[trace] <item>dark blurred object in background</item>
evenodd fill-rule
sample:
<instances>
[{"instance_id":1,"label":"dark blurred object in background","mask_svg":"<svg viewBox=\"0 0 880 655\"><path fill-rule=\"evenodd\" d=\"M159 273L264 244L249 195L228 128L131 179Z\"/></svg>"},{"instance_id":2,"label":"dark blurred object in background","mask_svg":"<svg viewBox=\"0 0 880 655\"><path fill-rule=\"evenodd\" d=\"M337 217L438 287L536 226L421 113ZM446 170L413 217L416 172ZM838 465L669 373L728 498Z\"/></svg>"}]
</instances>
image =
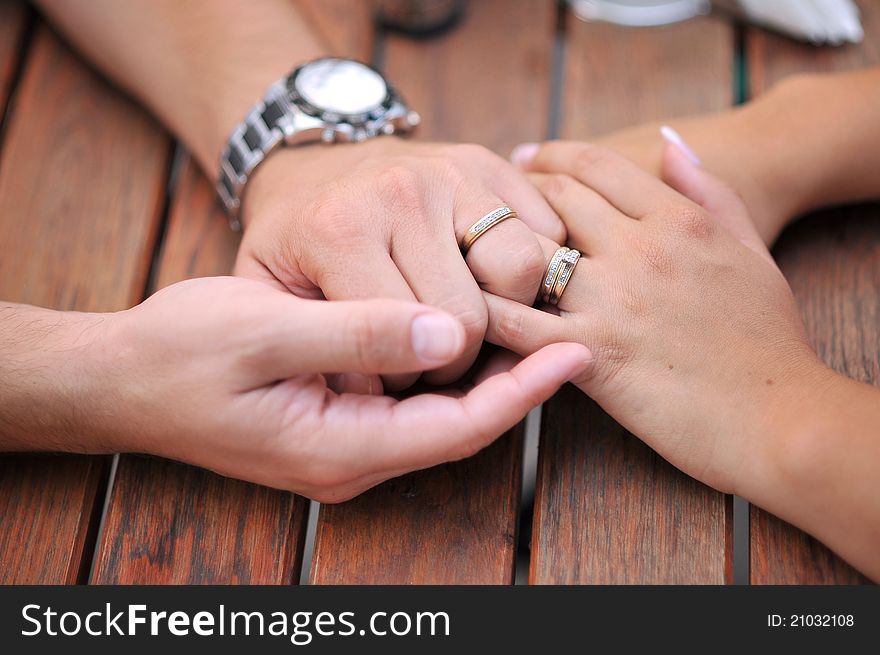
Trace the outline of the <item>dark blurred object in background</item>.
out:
<instances>
[{"instance_id":1,"label":"dark blurred object in background","mask_svg":"<svg viewBox=\"0 0 880 655\"><path fill-rule=\"evenodd\" d=\"M466 0L376 0L376 15L379 24L386 29L421 38L431 37L444 32L454 26L460 19L464 12Z\"/></svg>"}]
</instances>

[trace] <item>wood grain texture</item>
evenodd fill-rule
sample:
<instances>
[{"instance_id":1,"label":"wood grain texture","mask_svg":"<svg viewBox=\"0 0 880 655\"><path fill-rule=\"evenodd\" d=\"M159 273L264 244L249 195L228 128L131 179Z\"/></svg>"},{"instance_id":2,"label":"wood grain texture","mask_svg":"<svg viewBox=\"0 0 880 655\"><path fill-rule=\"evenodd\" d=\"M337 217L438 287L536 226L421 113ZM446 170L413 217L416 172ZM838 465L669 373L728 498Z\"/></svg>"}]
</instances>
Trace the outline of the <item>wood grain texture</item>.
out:
<instances>
[{"instance_id":1,"label":"wood grain texture","mask_svg":"<svg viewBox=\"0 0 880 655\"><path fill-rule=\"evenodd\" d=\"M521 479L522 425L477 455L461 462L440 466L391 480L344 504L321 506L311 576L312 584L510 584L513 578L516 542L517 516Z\"/></svg>"},{"instance_id":2,"label":"wood grain texture","mask_svg":"<svg viewBox=\"0 0 880 655\"><path fill-rule=\"evenodd\" d=\"M435 39L420 40L394 36L388 38L384 67L395 85L424 119L417 134L421 140L468 141L482 144L505 156L517 143L545 139L548 120L552 47L556 21L555 4L546 0L482 0L467 3L463 20L455 29Z\"/></svg>"},{"instance_id":3,"label":"wood grain texture","mask_svg":"<svg viewBox=\"0 0 880 655\"><path fill-rule=\"evenodd\" d=\"M726 498L673 468L609 417L597 405L570 386L544 406L538 472L530 577L531 583L722 583L731 581L731 526ZM639 122L727 107L732 101L733 37L730 26L715 19L699 19L671 27L646 30L628 30L606 25L586 24L569 15L563 95L563 138L583 139Z\"/></svg>"},{"instance_id":4,"label":"wood grain texture","mask_svg":"<svg viewBox=\"0 0 880 655\"><path fill-rule=\"evenodd\" d=\"M880 385L880 205L869 205L821 212L795 223L783 233L774 251L777 261L790 283L802 312L810 339L822 359L832 368L857 380ZM815 539L755 506L751 510L750 578L753 584L848 584L869 581ZM880 4L873 2L860 2L866 35L863 44L841 48L814 48L798 44L758 30L747 33L747 43L752 95L758 95L781 78L797 72L846 70L880 63Z\"/></svg>"},{"instance_id":5,"label":"wood grain texture","mask_svg":"<svg viewBox=\"0 0 880 655\"><path fill-rule=\"evenodd\" d=\"M8 99L15 72L19 65L24 41L28 15L27 6L19 0L0 0L0 125L2 125L3 113Z\"/></svg>"},{"instance_id":6,"label":"wood grain texture","mask_svg":"<svg viewBox=\"0 0 880 655\"><path fill-rule=\"evenodd\" d=\"M630 29L595 23L585 23L568 14L563 94L562 138L585 139L648 121L723 109L733 103L733 60L734 34L730 24L715 18L699 18L676 25L653 29Z\"/></svg>"},{"instance_id":7,"label":"wood grain texture","mask_svg":"<svg viewBox=\"0 0 880 655\"><path fill-rule=\"evenodd\" d=\"M293 584L299 579L308 507L306 500L296 495L225 478L198 468L152 458L123 455L119 461L92 579L92 583L157 584ZM191 277L230 274L240 239L229 228L212 186L188 155L182 160L156 276L156 289ZM299 5L336 54L368 60L372 47L373 28L368 20L369 3L300 1Z\"/></svg>"},{"instance_id":8,"label":"wood grain texture","mask_svg":"<svg viewBox=\"0 0 880 655\"><path fill-rule=\"evenodd\" d=\"M521 480L522 430L521 425L472 459L419 472L389 482L347 503L321 507L311 574L312 583L474 583L511 584L514 573L517 521ZM504 152L520 141L540 139L545 132L554 21L553 2L483 0L467 4L468 13L459 28L436 40L411 41L401 37L388 37L385 68L391 79L425 119L419 138L475 141Z\"/></svg>"},{"instance_id":9,"label":"wood grain texture","mask_svg":"<svg viewBox=\"0 0 880 655\"><path fill-rule=\"evenodd\" d=\"M12 113L9 117L0 163L0 298L69 310L104 311L120 310L137 302L145 283L162 202L170 142L151 119L108 86L65 48L51 31L38 26ZM91 560L90 548L103 495L108 458L15 455L0 459L0 583L67 583L79 581Z\"/></svg>"},{"instance_id":10,"label":"wood grain texture","mask_svg":"<svg viewBox=\"0 0 880 655\"><path fill-rule=\"evenodd\" d=\"M202 469L154 458L125 455L121 457L113 487L108 511L98 547L98 557L91 582L95 584L288 584L297 579L301 561L306 509L302 499L294 495L223 477Z\"/></svg>"}]
</instances>

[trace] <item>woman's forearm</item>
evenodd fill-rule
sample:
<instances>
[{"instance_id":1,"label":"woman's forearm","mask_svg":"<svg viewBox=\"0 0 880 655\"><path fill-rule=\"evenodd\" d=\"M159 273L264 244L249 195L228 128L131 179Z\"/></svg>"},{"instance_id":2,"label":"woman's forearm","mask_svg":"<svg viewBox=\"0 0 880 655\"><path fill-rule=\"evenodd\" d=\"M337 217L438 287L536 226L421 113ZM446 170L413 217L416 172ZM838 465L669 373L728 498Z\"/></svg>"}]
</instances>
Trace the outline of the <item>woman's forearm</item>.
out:
<instances>
[{"instance_id":1,"label":"woman's forearm","mask_svg":"<svg viewBox=\"0 0 880 655\"><path fill-rule=\"evenodd\" d=\"M880 197L880 67L848 73L796 76L783 81L767 93L743 107L720 113L668 121L697 153L706 168L728 182L742 195L765 242L770 243L793 218L815 208ZM609 135L601 140L659 176L662 145L657 123Z\"/></svg>"},{"instance_id":2,"label":"woman's forearm","mask_svg":"<svg viewBox=\"0 0 880 655\"><path fill-rule=\"evenodd\" d=\"M765 455L739 493L753 502L815 536L860 570L876 580L880 580L880 489L878 482L878 466L880 462L880 389L828 372L788 406L781 407L767 429Z\"/></svg>"},{"instance_id":3,"label":"woman's forearm","mask_svg":"<svg viewBox=\"0 0 880 655\"><path fill-rule=\"evenodd\" d=\"M325 49L290 0L214 0L190 2L175 0L91 0L87 2L70 2L63 0L37 0L37 4L84 53L114 80L145 102L190 148L208 174L214 175L220 152L231 130L263 95L269 85L287 73L296 64L325 54Z\"/></svg>"}]
</instances>

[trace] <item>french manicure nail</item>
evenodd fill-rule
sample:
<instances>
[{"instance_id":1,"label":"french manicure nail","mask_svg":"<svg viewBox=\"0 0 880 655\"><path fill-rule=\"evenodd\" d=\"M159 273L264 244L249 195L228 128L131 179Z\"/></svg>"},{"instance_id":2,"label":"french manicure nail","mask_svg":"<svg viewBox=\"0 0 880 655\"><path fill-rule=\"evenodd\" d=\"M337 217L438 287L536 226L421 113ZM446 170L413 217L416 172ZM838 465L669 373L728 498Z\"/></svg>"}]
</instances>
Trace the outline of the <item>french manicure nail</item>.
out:
<instances>
[{"instance_id":1,"label":"french manicure nail","mask_svg":"<svg viewBox=\"0 0 880 655\"><path fill-rule=\"evenodd\" d=\"M519 166L524 167L531 163L537 153L540 144L534 143L524 143L515 147L511 153L510 158L511 162Z\"/></svg>"},{"instance_id":2,"label":"french manicure nail","mask_svg":"<svg viewBox=\"0 0 880 655\"><path fill-rule=\"evenodd\" d=\"M461 348L462 333L453 318L435 314L423 314L416 317L411 324L411 342L413 350L421 359L431 362L445 362L457 355Z\"/></svg>"},{"instance_id":3,"label":"french manicure nail","mask_svg":"<svg viewBox=\"0 0 880 655\"><path fill-rule=\"evenodd\" d=\"M676 130L668 125L664 125L660 129L661 136L669 143L675 146L686 155L686 156L695 166L703 166L699 157Z\"/></svg>"}]
</instances>

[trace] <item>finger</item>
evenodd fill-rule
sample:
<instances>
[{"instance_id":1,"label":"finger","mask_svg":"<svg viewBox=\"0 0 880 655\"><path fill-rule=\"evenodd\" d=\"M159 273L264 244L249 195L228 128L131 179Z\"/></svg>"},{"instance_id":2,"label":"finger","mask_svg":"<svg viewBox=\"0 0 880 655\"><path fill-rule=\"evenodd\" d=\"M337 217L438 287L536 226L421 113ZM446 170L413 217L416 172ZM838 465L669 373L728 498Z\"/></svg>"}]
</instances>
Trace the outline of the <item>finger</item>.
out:
<instances>
[{"instance_id":1,"label":"finger","mask_svg":"<svg viewBox=\"0 0 880 655\"><path fill-rule=\"evenodd\" d=\"M504 161L488 182L495 193L502 198L506 199L510 206L516 209L520 219L532 231L556 242L565 242L567 235L566 227L547 202L527 181L523 172Z\"/></svg>"},{"instance_id":2,"label":"finger","mask_svg":"<svg viewBox=\"0 0 880 655\"><path fill-rule=\"evenodd\" d=\"M475 374L474 383L476 385L481 383L493 376L510 370L524 359L523 357L509 350L498 348L488 359L479 371Z\"/></svg>"},{"instance_id":3,"label":"finger","mask_svg":"<svg viewBox=\"0 0 880 655\"><path fill-rule=\"evenodd\" d=\"M489 308L489 324L485 340L522 356L527 356L552 343L570 341L573 335L565 318L486 293L484 297Z\"/></svg>"},{"instance_id":4,"label":"finger","mask_svg":"<svg viewBox=\"0 0 880 655\"><path fill-rule=\"evenodd\" d=\"M622 230L626 229L632 220L622 213L597 192L566 174L531 173L529 177L530 182L540 191L568 227L568 245L578 249L583 254L595 255L613 250L621 241L620 235Z\"/></svg>"},{"instance_id":5,"label":"finger","mask_svg":"<svg viewBox=\"0 0 880 655\"><path fill-rule=\"evenodd\" d=\"M558 316L560 312L582 312L590 306L591 302L597 295L597 287L598 281L597 268L591 256L585 252L580 258L563 293L556 306L540 303L540 307L543 312L549 312ZM544 259L543 277L547 274L550 262L560 246L554 242L540 235L536 236L541 246ZM571 246L580 249L584 247L578 238L573 238ZM544 280L542 276L542 292Z\"/></svg>"},{"instance_id":6,"label":"finger","mask_svg":"<svg viewBox=\"0 0 880 655\"><path fill-rule=\"evenodd\" d=\"M338 374L326 375L327 386L336 393L351 393L365 395L383 395L384 389L380 376L372 374L354 373L348 372Z\"/></svg>"},{"instance_id":7,"label":"finger","mask_svg":"<svg viewBox=\"0 0 880 655\"><path fill-rule=\"evenodd\" d=\"M248 355L247 365L259 371L269 381L311 373L401 373L431 369L446 365L461 355L465 341L463 327L456 319L437 309L414 303L389 300L351 301L303 301L280 293L274 303L261 310L260 323L264 326L261 331L241 337L255 342L244 345Z\"/></svg>"},{"instance_id":8,"label":"finger","mask_svg":"<svg viewBox=\"0 0 880 655\"><path fill-rule=\"evenodd\" d=\"M362 247L353 246L352 251L335 255L325 255L320 267L314 274L315 281L322 290L327 300L361 300L381 298L415 302L416 298L412 290L385 249L377 246L370 245Z\"/></svg>"},{"instance_id":9,"label":"finger","mask_svg":"<svg viewBox=\"0 0 880 655\"><path fill-rule=\"evenodd\" d=\"M542 250L536 234L523 222L515 218L508 218L490 228L471 245L466 254L466 263L481 288L494 294L527 304L532 304L538 292L544 265ZM460 194L456 203L454 225L459 242L470 228L488 213L505 205L504 201L490 193L484 192Z\"/></svg>"},{"instance_id":10,"label":"finger","mask_svg":"<svg viewBox=\"0 0 880 655\"><path fill-rule=\"evenodd\" d=\"M464 328L464 345L459 358L447 365L425 374L425 381L434 384L446 384L458 379L470 368L477 356L484 338L487 320L487 310L478 285L463 259L453 236L447 233L446 239L441 237L424 239L415 244L404 244L394 248L392 255L396 264L420 302L441 309L456 318Z\"/></svg>"},{"instance_id":11,"label":"finger","mask_svg":"<svg viewBox=\"0 0 880 655\"><path fill-rule=\"evenodd\" d=\"M771 257L764 243L756 229L742 200L731 187L708 173L680 146L673 143L667 143L663 151L662 162L662 178L672 187L707 210L714 219L745 245L765 257Z\"/></svg>"},{"instance_id":12,"label":"finger","mask_svg":"<svg viewBox=\"0 0 880 655\"><path fill-rule=\"evenodd\" d=\"M591 363L591 353L579 344L555 344L527 358L510 370L494 375L472 389L465 397L457 399L429 394L413 397L391 407L383 424L372 420L363 427L364 440L369 443L369 452L374 460L378 452L386 455L373 465L391 471L414 470L471 456L518 423L531 409L545 401L567 381L582 376ZM365 412L363 420L370 420Z\"/></svg>"},{"instance_id":13,"label":"finger","mask_svg":"<svg viewBox=\"0 0 880 655\"><path fill-rule=\"evenodd\" d=\"M337 257L325 256L322 267L314 273L315 280L328 300L356 300L378 298L394 299L404 301L416 302L417 298L389 254L384 249L368 244L359 247L354 243L354 250ZM388 389L397 390L409 387L418 379L419 375L414 369L412 373L387 375L383 378Z\"/></svg>"},{"instance_id":14,"label":"finger","mask_svg":"<svg viewBox=\"0 0 880 655\"><path fill-rule=\"evenodd\" d=\"M552 141L541 144L531 160L526 165L526 170L533 172L559 173L568 175L592 188L620 211L633 218L641 219L649 216L656 207L666 205L680 198L676 193L659 180L622 156L607 148L587 143L563 141Z\"/></svg>"}]
</instances>

